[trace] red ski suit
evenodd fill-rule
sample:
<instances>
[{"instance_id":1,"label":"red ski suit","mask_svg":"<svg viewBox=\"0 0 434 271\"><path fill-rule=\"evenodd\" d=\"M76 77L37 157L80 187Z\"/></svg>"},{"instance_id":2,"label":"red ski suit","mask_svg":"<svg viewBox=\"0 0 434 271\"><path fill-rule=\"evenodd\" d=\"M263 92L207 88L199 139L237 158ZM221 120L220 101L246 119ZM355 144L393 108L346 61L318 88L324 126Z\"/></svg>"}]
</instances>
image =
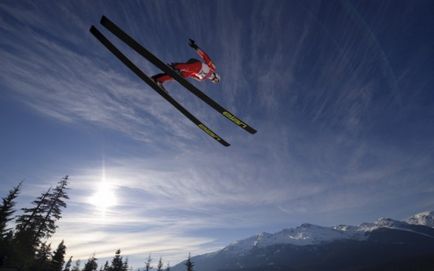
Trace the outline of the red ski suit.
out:
<instances>
[{"instance_id":1,"label":"red ski suit","mask_svg":"<svg viewBox=\"0 0 434 271\"><path fill-rule=\"evenodd\" d=\"M212 73L216 71L216 68L214 64L207 54L199 48L195 50L205 63L193 58L185 63L174 63L170 66L179 71L184 78L189 78L191 77L199 81L203 81L211 77ZM154 80L155 80L161 83L174 79L172 77L164 73L153 76Z\"/></svg>"}]
</instances>

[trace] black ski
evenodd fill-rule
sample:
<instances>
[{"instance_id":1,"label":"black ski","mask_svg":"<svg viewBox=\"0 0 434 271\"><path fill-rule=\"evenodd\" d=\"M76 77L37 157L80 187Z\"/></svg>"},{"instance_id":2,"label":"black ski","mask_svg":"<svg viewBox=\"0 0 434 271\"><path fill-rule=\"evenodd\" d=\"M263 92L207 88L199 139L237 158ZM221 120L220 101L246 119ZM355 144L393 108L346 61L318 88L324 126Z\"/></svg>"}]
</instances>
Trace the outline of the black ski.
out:
<instances>
[{"instance_id":1,"label":"black ski","mask_svg":"<svg viewBox=\"0 0 434 271\"><path fill-rule=\"evenodd\" d=\"M163 90L149 77L134 64L121 52L94 26L90 27L90 31L102 44L122 62L133 72L165 99L170 103L191 121L208 135L216 140L220 143L225 146L230 146L230 144L228 143L209 128L200 121L180 104L176 100Z\"/></svg>"},{"instance_id":2,"label":"black ski","mask_svg":"<svg viewBox=\"0 0 434 271\"><path fill-rule=\"evenodd\" d=\"M220 105L208 96L185 79L169 66L164 63L136 41L106 17L102 16L101 20L101 24L138 53L155 65L160 69L172 77L176 80L183 86L206 103L228 119L243 129L252 134L256 133L256 130L241 120L232 113L227 110Z\"/></svg>"}]
</instances>

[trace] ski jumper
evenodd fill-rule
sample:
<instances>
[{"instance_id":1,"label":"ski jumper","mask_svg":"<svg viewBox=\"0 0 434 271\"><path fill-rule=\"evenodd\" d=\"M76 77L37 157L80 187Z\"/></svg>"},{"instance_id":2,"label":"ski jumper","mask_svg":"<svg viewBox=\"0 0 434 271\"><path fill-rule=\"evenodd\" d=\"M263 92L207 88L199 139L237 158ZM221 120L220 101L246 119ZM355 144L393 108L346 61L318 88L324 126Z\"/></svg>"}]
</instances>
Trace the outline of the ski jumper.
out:
<instances>
[{"instance_id":1,"label":"ski jumper","mask_svg":"<svg viewBox=\"0 0 434 271\"><path fill-rule=\"evenodd\" d=\"M202 81L210 78L212 74L217 70L213 62L205 52L199 48L195 50L199 56L203 59L204 63L198 60L193 58L185 63L174 63L169 65L176 70L185 78L193 78L199 81ZM153 76L153 79L162 84L167 81L174 79L165 73L161 73Z\"/></svg>"}]
</instances>

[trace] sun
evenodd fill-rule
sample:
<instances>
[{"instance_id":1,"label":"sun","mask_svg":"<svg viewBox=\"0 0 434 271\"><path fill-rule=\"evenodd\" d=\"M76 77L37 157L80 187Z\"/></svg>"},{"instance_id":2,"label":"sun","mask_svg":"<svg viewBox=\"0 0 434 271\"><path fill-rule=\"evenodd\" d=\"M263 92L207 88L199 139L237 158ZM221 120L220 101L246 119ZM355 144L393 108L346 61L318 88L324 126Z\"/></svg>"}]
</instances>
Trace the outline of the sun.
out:
<instances>
[{"instance_id":1,"label":"sun","mask_svg":"<svg viewBox=\"0 0 434 271\"><path fill-rule=\"evenodd\" d=\"M117 200L116 196L114 192L113 186L108 183L104 181L103 181L98 184L98 186L96 192L92 195L90 199L90 203L99 209L104 211L111 207L115 206L117 204Z\"/></svg>"},{"instance_id":2,"label":"sun","mask_svg":"<svg viewBox=\"0 0 434 271\"><path fill-rule=\"evenodd\" d=\"M90 198L89 200L90 204L94 205L97 209L104 212L109 209L109 208L114 206L117 205L117 198L115 192L115 188L111 183L106 180L105 171L105 169L103 169L103 175L100 182L97 185L96 189L94 193Z\"/></svg>"}]
</instances>

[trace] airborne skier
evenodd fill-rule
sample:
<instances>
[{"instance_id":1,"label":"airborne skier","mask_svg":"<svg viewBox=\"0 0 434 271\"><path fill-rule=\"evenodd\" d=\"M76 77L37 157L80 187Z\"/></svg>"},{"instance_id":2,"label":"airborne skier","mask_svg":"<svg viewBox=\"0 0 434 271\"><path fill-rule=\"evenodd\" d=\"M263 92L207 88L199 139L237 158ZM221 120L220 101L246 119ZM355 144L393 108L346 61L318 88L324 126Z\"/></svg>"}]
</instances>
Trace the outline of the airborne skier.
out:
<instances>
[{"instance_id":1,"label":"airborne skier","mask_svg":"<svg viewBox=\"0 0 434 271\"><path fill-rule=\"evenodd\" d=\"M193 78L199 81L202 81L208 79L214 83L218 83L220 81L220 77L216 71L216 67L208 55L202 50L197 45L193 39L189 39L189 46L193 48L202 59L205 62L192 58L184 63L172 63L170 66L178 72L182 77L187 78ZM156 82L158 86L164 89L163 84L165 82L173 79L174 78L165 73L161 73L151 77Z\"/></svg>"},{"instance_id":2,"label":"airborne skier","mask_svg":"<svg viewBox=\"0 0 434 271\"><path fill-rule=\"evenodd\" d=\"M170 95L162 86L162 82L169 80L174 79L192 93L233 123L251 134L255 134L256 130L244 122L232 113L223 107L184 78L193 77L198 80L210 79L213 83L218 83L220 78L216 72L215 66L207 55L190 39L189 45L194 49L205 62L205 63L195 59L191 60L186 63L179 63L171 65L167 65L145 48L106 17L102 16L100 22L103 26L134 50L165 73L158 75L151 78L141 70L111 42L93 25L89 30L101 43L129 69L179 111L205 133L217 141L224 146L231 145L223 139L193 115Z\"/></svg>"}]
</instances>

